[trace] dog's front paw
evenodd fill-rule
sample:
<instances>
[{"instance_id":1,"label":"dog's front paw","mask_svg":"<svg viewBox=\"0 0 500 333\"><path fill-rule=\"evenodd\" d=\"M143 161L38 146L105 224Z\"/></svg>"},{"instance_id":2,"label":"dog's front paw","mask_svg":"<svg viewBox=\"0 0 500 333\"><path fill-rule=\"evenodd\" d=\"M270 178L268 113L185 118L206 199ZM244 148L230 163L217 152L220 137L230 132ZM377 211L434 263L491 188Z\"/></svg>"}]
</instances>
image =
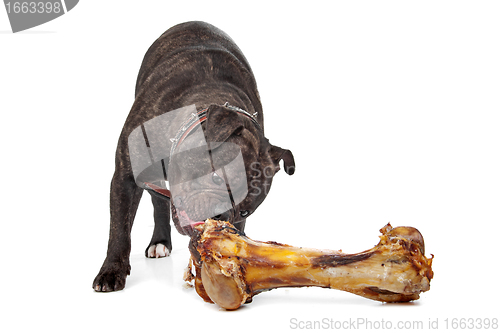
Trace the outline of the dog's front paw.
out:
<instances>
[{"instance_id":1,"label":"dog's front paw","mask_svg":"<svg viewBox=\"0 0 500 333\"><path fill-rule=\"evenodd\" d=\"M103 292L116 291L124 289L125 285L126 278L130 271L130 269L122 269L118 268L111 266L113 267L103 267L99 273L94 280L93 285L92 284L94 290L99 292Z\"/></svg>"},{"instance_id":2,"label":"dog's front paw","mask_svg":"<svg viewBox=\"0 0 500 333\"><path fill-rule=\"evenodd\" d=\"M148 247L146 256L150 258L157 258L166 257L170 255L170 250L164 245L160 243L156 244L154 244Z\"/></svg>"}]
</instances>

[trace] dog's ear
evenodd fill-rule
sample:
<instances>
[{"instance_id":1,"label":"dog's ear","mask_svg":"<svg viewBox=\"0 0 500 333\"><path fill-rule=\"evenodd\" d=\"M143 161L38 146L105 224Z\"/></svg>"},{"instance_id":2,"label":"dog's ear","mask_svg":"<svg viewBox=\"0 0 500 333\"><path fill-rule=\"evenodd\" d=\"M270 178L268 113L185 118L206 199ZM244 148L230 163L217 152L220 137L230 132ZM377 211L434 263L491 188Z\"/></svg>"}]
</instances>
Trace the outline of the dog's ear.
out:
<instances>
[{"instance_id":1,"label":"dog's ear","mask_svg":"<svg viewBox=\"0 0 500 333\"><path fill-rule=\"evenodd\" d=\"M244 128L244 123L237 113L221 106L215 105L209 108L207 116L206 130L207 142L213 143L216 142L226 142L231 135L238 135Z\"/></svg>"},{"instance_id":2,"label":"dog's ear","mask_svg":"<svg viewBox=\"0 0 500 333\"><path fill-rule=\"evenodd\" d=\"M275 168L275 173L280 169L279 162L283 159L284 171L289 175L293 175L295 171L295 164L293 155L291 151L272 145L271 144L269 152L270 157L274 164Z\"/></svg>"}]
</instances>

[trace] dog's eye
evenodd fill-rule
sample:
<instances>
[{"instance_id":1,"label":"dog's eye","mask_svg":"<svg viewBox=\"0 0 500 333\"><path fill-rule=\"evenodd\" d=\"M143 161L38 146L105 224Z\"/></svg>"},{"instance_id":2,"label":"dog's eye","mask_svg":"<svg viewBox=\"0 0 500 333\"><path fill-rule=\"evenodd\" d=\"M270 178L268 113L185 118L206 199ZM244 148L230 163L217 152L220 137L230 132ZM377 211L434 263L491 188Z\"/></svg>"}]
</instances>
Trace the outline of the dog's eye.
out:
<instances>
[{"instance_id":1,"label":"dog's eye","mask_svg":"<svg viewBox=\"0 0 500 333\"><path fill-rule=\"evenodd\" d=\"M219 185L223 184L224 182L224 180L215 172L213 172L212 175L212 180L214 184Z\"/></svg>"},{"instance_id":2,"label":"dog's eye","mask_svg":"<svg viewBox=\"0 0 500 333\"><path fill-rule=\"evenodd\" d=\"M245 217L249 215L250 212L247 210L242 210L244 211L240 211L240 215L241 217Z\"/></svg>"}]
</instances>

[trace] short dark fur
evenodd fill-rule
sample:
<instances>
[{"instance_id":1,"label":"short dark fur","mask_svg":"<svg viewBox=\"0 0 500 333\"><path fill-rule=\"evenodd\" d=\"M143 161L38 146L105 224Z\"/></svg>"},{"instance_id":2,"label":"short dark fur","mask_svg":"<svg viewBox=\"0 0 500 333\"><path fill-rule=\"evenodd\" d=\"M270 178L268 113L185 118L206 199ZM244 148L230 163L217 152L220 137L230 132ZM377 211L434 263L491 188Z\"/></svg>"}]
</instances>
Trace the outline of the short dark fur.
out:
<instances>
[{"instance_id":1,"label":"short dark fur","mask_svg":"<svg viewBox=\"0 0 500 333\"><path fill-rule=\"evenodd\" d=\"M122 131L117 147L115 172L111 184L110 204L111 220L107 256L99 273L92 284L95 291L110 291L124 289L126 277L130 272L129 258L131 247L131 229L143 189L136 185L132 171L128 146L128 137L135 128L164 113L185 106L195 104L198 110L209 108L207 122L203 124L207 142L229 141L240 145L248 176L261 191L255 191L237 206L236 210L219 217L231 221L243 232L247 215L255 210L266 197L270 185L269 174L249 167L255 161L261 171L272 169L275 174L279 169L279 161L283 159L286 173L293 174L295 165L291 152L272 145L264 136L263 112L253 73L247 61L239 49L225 33L211 25L201 22L188 22L169 29L150 47L145 56L137 79L136 98ZM150 245L163 244L171 251L170 222L170 200L152 196L155 226ZM256 115L262 129L258 129L250 120L223 106L226 102ZM172 205L174 223L177 218ZM176 224L181 234L185 231ZM244 219L238 215L244 210Z\"/></svg>"}]
</instances>

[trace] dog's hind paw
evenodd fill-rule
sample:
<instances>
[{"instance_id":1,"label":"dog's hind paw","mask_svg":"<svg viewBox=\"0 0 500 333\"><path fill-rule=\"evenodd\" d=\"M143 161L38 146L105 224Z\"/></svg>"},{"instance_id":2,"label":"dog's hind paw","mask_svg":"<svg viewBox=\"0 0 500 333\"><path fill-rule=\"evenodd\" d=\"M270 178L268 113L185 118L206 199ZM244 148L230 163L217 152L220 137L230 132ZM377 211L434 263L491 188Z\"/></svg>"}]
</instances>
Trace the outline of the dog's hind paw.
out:
<instances>
[{"instance_id":1,"label":"dog's hind paw","mask_svg":"<svg viewBox=\"0 0 500 333\"><path fill-rule=\"evenodd\" d=\"M152 258L157 258L166 257L170 255L170 250L164 245L160 243L156 244L150 245L147 251L147 257Z\"/></svg>"}]
</instances>

